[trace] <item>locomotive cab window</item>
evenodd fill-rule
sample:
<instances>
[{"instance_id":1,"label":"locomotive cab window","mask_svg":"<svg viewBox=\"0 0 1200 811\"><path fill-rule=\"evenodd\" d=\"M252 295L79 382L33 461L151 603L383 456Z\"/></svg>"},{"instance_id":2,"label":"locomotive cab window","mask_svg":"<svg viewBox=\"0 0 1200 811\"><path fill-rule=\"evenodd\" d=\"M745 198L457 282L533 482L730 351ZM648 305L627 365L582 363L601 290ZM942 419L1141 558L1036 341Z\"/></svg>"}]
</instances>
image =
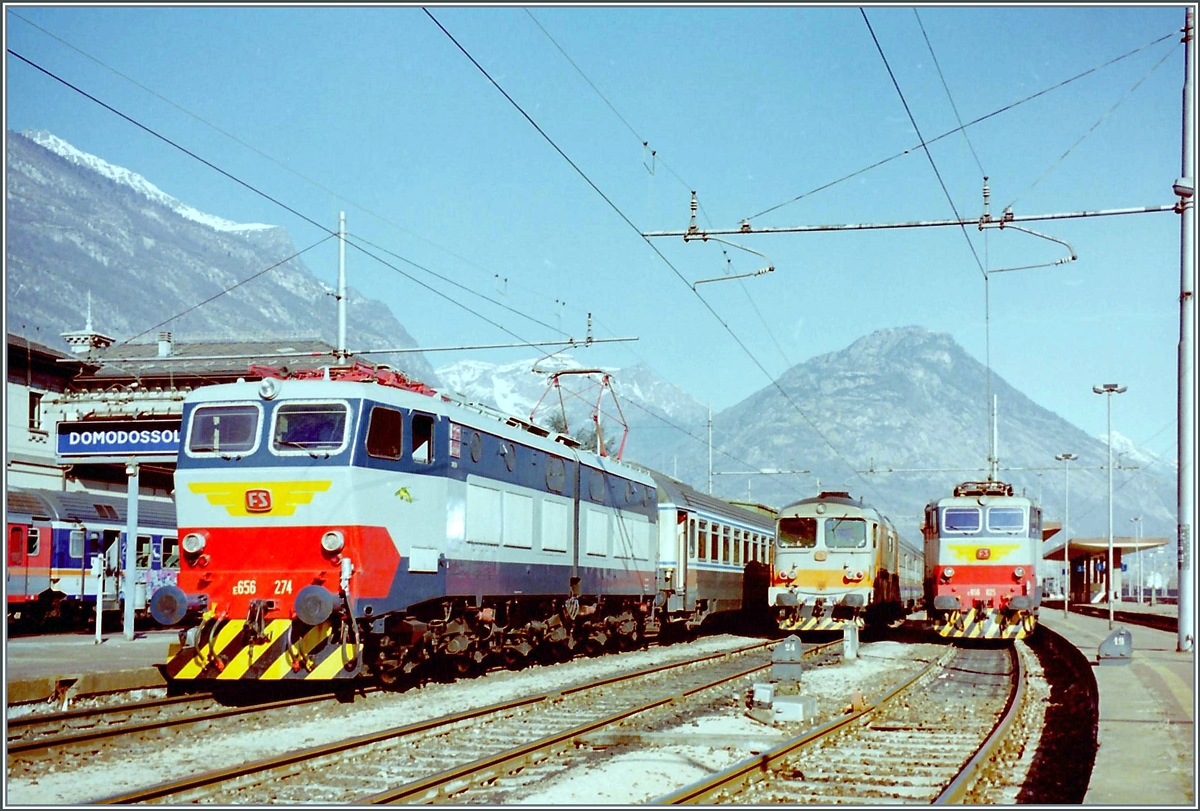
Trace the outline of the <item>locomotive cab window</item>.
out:
<instances>
[{"instance_id":1,"label":"locomotive cab window","mask_svg":"<svg viewBox=\"0 0 1200 811\"><path fill-rule=\"evenodd\" d=\"M943 511L942 521L943 531L950 533L976 533L980 531L982 524L982 518L979 508L973 507L948 507Z\"/></svg>"},{"instance_id":2,"label":"locomotive cab window","mask_svg":"<svg viewBox=\"0 0 1200 811\"><path fill-rule=\"evenodd\" d=\"M1024 531L1026 524L1024 509L1019 507L992 507L987 510L987 528L989 532L1000 532L1010 534L1019 534Z\"/></svg>"},{"instance_id":3,"label":"locomotive cab window","mask_svg":"<svg viewBox=\"0 0 1200 811\"><path fill-rule=\"evenodd\" d=\"M853 518L826 518L825 522L824 533L825 546L830 549L846 549L865 548L867 544L867 529L865 520Z\"/></svg>"},{"instance_id":4,"label":"locomotive cab window","mask_svg":"<svg viewBox=\"0 0 1200 811\"><path fill-rule=\"evenodd\" d=\"M276 409L274 429L272 433L272 450L276 452L339 452L345 444L349 408L343 403L283 403Z\"/></svg>"},{"instance_id":5,"label":"locomotive cab window","mask_svg":"<svg viewBox=\"0 0 1200 811\"><path fill-rule=\"evenodd\" d=\"M427 464L433 462L434 416L414 413L412 419L412 459L414 463Z\"/></svg>"},{"instance_id":6,"label":"locomotive cab window","mask_svg":"<svg viewBox=\"0 0 1200 811\"><path fill-rule=\"evenodd\" d=\"M403 448L403 412L375 405L370 413L366 445L368 455L372 457L393 460L400 460Z\"/></svg>"},{"instance_id":7,"label":"locomotive cab window","mask_svg":"<svg viewBox=\"0 0 1200 811\"><path fill-rule=\"evenodd\" d=\"M192 415L187 448L190 453L250 453L257 444L260 409L257 405L227 405L223 406L199 406Z\"/></svg>"},{"instance_id":8,"label":"locomotive cab window","mask_svg":"<svg viewBox=\"0 0 1200 811\"><path fill-rule=\"evenodd\" d=\"M780 548L800 548L804 549L815 548L817 540L817 519L810 517L789 517L778 520L778 544Z\"/></svg>"},{"instance_id":9,"label":"locomotive cab window","mask_svg":"<svg viewBox=\"0 0 1200 811\"><path fill-rule=\"evenodd\" d=\"M164 537L162 540L162 567L166 569L179 568L180 564L179 553L179 543L177 537Z\"/></svg>"}]
</instances>

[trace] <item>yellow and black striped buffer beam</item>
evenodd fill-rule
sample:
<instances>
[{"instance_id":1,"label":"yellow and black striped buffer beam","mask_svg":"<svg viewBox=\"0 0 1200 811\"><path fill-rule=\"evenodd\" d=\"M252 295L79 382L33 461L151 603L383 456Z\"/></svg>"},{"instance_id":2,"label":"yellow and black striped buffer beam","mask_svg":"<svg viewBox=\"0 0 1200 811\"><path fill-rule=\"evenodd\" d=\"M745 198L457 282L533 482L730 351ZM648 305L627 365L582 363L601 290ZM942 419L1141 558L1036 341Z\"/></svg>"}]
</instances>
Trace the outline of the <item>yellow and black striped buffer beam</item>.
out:
<instances>
[{"instance_id":1,"label":"yellow and black striped buffer beam","mask_svg":"<svg viewBox=\"0 0 1200 811\"><path fill-rule=\"evenodd\" d=\"M224 619L201 627L196 647L182 647L169 658L166 668L168 680L329 680L359 676L360 665L355 644L338 639L332 624L328 622L313 626L290 620L279 619L268 622L257 637L247 632L245 620Z\"/></svg>"}]
</instances>

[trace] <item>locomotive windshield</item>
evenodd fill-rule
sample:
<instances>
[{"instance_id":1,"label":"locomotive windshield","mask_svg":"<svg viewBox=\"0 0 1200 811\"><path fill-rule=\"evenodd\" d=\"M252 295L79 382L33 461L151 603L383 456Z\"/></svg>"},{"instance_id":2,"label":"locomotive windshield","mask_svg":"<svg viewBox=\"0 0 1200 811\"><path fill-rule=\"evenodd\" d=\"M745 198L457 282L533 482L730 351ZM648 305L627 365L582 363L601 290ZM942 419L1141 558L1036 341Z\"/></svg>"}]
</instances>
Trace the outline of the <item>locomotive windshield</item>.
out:
<instances>
[{"instance_id":1,"label":"locomotive windshield","mask_svg":"<svg viewBox=\"0 0 1200 811\"><path fill-rule=\"evenodd\" d=\"M815 548L817 538L817 519L810 517L785 517L778 520L778 543L781 548Z\"/></svg>"},{"instance_id":2,"label":"locomotive windshield","mask_svg":"<svg viewBox=\"0 0 1200 811\"><path fill-rule=\"evenodd\" d=\"M943 530L947 532L966 533L977 533L981 529L982 523L981 511L975 507L947 507L943 513Z\"/></svg>"},{"instance_id":3,"label":"locomotive windshield","mask_svg":"<svg viewBox=\"0 0 1200 811\"><path fill-rule=\"evenodd\" d=\"M866 523L863 519L855 518L826 518L825 523L825 544L828 549L842 549L865 548L867 538Z\"/></svg>"},{"instance_id":4,"label":"locomotive windshield","mask_svg":"<svg viewBox=\"0 0 1200 811\"><path fill-rule=\"evenodd\" d=\"M256 444L260 411L255 405L237 405L233 406L202 406L197 408L193 414L190 434L188 440L188 450L192 452L226 453L250 451Z\"/></svg>"},{"instance_id":5,"label":"locomotive windshield","mask_svg":"<svg viewBox=\"0 0 1200 811\"><path fill-rule=\"evenodd\" d=\"M348 407L341 403L283 403L276 409L274 430L272 437L272 449L276 451L298 450L309 451L328 451L340 449L344 443L347 423Z\"/></svg>"},{"instance_id":6,"label":"locomotive windshield","mask_svg":"<svg viewBox=\"0 0 1200 811\"><path fill-rule=\"evenodd\" d=\"M987 510L987 527L989 532L1002 532L1012 534L1017 534L1023 532L1026 524L1024 510L1019 507L992 507Z\"/></svg>"}]
</instances>

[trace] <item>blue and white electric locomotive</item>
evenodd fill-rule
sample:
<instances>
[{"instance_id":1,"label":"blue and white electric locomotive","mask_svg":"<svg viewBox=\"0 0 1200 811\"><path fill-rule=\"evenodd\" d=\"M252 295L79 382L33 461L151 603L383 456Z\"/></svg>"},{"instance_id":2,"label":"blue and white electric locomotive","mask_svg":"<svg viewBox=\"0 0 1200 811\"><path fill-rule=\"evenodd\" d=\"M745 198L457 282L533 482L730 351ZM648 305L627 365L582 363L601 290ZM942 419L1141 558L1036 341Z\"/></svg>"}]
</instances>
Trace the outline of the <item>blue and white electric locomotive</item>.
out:
<instances>
[{"instance_id":1,"label":"blue and white electric locomotive","mask_svg":"<svg viewBox=\"0 0 1200 811\"><path fill-rule=\"evenodd\" d=\"M557 658L575 650L633 647L656 630L657 503L654 478L642 470L582 449L572 437L445 396L396 374L360 365L283 378L267 371L264 380L198 388L185 400L175 489L184 562L178 583L155 594L151 610L162 623L178 623L189 607L204 609L201 623L187 630L166 668L170 679L228 680L335 679L375 674L386 681L433 660L465 672L496 656L513 665L535 655Z\"/></svg>"}]
</instances>

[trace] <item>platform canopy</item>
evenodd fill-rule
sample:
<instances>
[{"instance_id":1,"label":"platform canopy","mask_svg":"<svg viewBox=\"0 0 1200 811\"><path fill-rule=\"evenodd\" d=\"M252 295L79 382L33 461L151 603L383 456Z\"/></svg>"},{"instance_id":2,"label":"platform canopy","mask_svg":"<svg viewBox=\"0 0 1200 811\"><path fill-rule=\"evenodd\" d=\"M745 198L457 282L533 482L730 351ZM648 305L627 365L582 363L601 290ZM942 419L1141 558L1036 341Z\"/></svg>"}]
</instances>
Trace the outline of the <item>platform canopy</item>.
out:
<instances>
[{"instance_id":1,"label":"platform canopy","mask_svg":"<svg viewBox=\"0 0 1200 811\"><path fill-rule=\"evenodd\" d=\"M1173 539L1162 537L1113 537L1113 548L1124 553L1132 553L1165 546ZM1096 538L1075 538L1070 540L1070 556L1072 560L1093 555L1100 552L1108 552L1108 537ZM1044 550L1043 559L1050 560L1062 560L1064 544L1058 543L1054 547Z\"/></svg>"}]
</instances>

